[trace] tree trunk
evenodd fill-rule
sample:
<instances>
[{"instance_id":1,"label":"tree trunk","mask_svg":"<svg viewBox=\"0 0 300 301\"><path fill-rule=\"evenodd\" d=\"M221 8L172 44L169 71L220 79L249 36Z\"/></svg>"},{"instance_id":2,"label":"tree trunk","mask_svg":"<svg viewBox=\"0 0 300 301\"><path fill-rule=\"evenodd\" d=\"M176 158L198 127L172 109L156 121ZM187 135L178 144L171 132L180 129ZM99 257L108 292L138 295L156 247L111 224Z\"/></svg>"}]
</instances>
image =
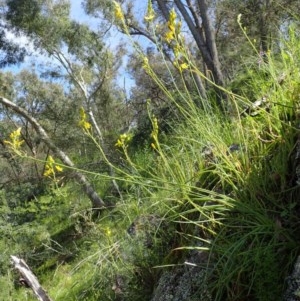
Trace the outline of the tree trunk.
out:
<instances>
[{"instance_id":1,"label":"tree trunk","mask_svg":"<svg viewBox=\"0 0 300 301\"><path fill-rule=\"evenodd\" d=\"M215 40L215 36L214 29L212 28L210 19L208 15L208 8L206 2L206 0L198 0L198 5L200 10L200 14L202 21L202 25L204 30L206 41L206 46L208 50L209 54L209 61L211 65L212 70L211 70L214 76L215 83L221 86L224 86L224 82L223 75L221 69L221 65L219 59L219 57Z\"/></svg>"},{"instance_id":2,"label":"tree trunk","mask_svg":"<svg viewBox=\"0 0 300 301\"><path fill-rule=\"evenodd\" d=\"M0 103L1 103L8 108L12 109L13 111L22 116L34 127L41 140L47 145L52 152L56 154L59 159L67 166L74 169L74 164L67 155L52 142L43 128L34 117L30 116L28 112L14 103L4 97L0 97ZM93 208L100 208L105 207L105 203L103 201L93 188L84 175L78 171L75 170L74 174L76 179L81 185L84 191L91 201Z\"/></svg>"},{"instance_id":3,"label":"tree trunk","mask_svg":"<svg viewBox=\"0 0 300 301\"><path fill-rule=\"evenodd\" d=\"M25 282L24 284L29 286L33 291L37 298L41 301L52 301L52 300L47 294L40 284L37 278L32 272L28 266L25 261L15 256L12 255L10 256L16 270L17 269L18 270L22 277L22 281Z\"/></svg>"},{"instance_id":4,"label":"tree trunk","mask_svg":"<svg viewBox=\"0 0 300 301\"><path fill-rule=\"evenodd\" d=\"M213 82L216 84L215 89L217 97L218 106L223 109L227 98L224 92L217 87L224 87L224 80L222 72L215 40L215 34L210 21L208 13L208 8L205 0L199 0L197 1L200 12L202 23L199 22L195 7L192 7L192 4L188 5L189 11L187 11L186 7L181 0L174 0L174 2L180 12L190 31L200 52L208 71L211 74Z\"/></svg>"},{"instance_id":5,"label":"tree trunk","mask_svg":"<svg viewBox=\"0 0 300 301\"><path fill-rule=\"evenodd\" d=\"M267 61L267 53L269 49L268 41L270 36L269 26L270 22L270 20L268 20L268 11L270 11L270 5L269 1L267 1L263 4L260 4L260 8L259 6L260 12L259 25L260 39L262 54L265 61Z\"/></svg>"}]
</instances>

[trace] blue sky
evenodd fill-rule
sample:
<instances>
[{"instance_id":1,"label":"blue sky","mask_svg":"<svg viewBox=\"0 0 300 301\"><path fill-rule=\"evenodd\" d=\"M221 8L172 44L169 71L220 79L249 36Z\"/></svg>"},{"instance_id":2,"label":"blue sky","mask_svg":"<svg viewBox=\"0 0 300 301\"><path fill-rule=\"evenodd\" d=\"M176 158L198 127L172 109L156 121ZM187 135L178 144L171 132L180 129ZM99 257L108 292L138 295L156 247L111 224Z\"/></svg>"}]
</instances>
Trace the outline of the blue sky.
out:
<instances>
[{"instance_id":1,"label":"blue sky","mask_svg":"<svg viewBox=\"0 0 300 301\"><path fill-rule=\"evenodd\" d=\"M87 16L85 13L80 0L70 0L71 6L71 18L76 20L87 24L93 27L93 26L97 25L97 23L98 21L94 18L90 16Z\"/></svg>"},{"instance_id":2,"label":"blue sky","mask_svg":"<svg viewBox=\"0 0 300 301\"><path fill-rule=\"evenodd\" d=\"M100 20L87 15L85 13L80 0L70 0L71 4L71 18L86 24L95 29L96 29L100 22ZM28 57L25 62L19 65L11 66L6 68L2 71L10 71L14 73L18 73L22 69L30 66L33 62L40 65L46 64L50 62L55 64L55 61L50 59L48 56L43 56L37 53L32 57ZM125 56L123 66L120 70L119 75L117 82L123 89L125 80L125 87L128 93L130 89L134 84L134 82L126 72L125 67L127 60ZM121 40L126 40L125 36L116 30L111 32L111 35L107 41L107 45L113 50L117 46ZM28 48L32 47L29 42L27 38L22 36L17 38L17 42L22 44ZM145 2L141 1L138 6L139 15L143 15L145 8ZM15 39L16 37L11 36L12 39Z\"/></svg>"},{"instance_id":3,"label":"blue sky","mask_svg":"<svg viewBox=\"0 0 300 301\"><path fill-rule=\"evenodd\" d=\"M71 18L88 25L92 28L97 29L98 26L101 20L92 17L85 14L85 13L80 0L70 0L71 4ZM127 57L124 57L123 61L123 65L120 69L119 74L117 81L120 87L125 89L128 94L130 89L134 84L134 82L126 71L125 69L127 61ZM113 50L113 49L119 45L120 41L127 40L125 36L112 28L110 32L110 35L105 42L109 48ZM143 7L146 5L143 3Z\"/></svg>"},{"instance_id":4,"label":"blue sky","mask_svg":"<svg viewBox=\"0 0 300 301\"><path fill-rule=\"evenodd\" d=\"M71 14L72 18L79 19L85 18L86 16L82 8L82 5L80 0L71 0Z\"/></svg>"}]
</instances>

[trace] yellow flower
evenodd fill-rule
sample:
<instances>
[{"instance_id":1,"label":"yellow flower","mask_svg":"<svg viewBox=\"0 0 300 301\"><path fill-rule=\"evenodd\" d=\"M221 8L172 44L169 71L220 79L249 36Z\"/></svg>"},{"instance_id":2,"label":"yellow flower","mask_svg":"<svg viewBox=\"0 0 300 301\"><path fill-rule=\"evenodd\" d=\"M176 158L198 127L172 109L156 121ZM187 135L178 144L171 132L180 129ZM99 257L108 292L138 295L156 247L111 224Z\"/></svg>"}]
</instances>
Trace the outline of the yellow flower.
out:
<instances>
[{"instance_id":1,"label":"yellow flower","mask_svg":"<svg viewBox=\"0 0 300 301\"><path fill-rule=\"evenodd\" d=\"M188 69L189 65L187 63L183 63L179 65L181 71L182 70Z\"/></svg>"},{"instance_id":2,"label":"yellow flower","mask_svg":"<svg viewBox=\"0 0 300 301\"><path fill-rule=\"evenodd\" d=\"M180 43L176 43L173 48L173 53L174 51L175 58L177 58L183 54L184 50L184 49Z\"/></svg>"},{"instance_id":3,"label":"yellow flower","mask_svg":"<svg viewBox=\"0 0 300 301\"><path fill-rule=\"evenodd\" d=\"M24 142L24 140L21 140L21 127L18 128L18 129L12 132L9 136L10 140L4 140L5 143L9 145L12 149L17 150L19 149Z\"/></svg>"},{"instance_id":4,"label":"yellow flower","mask_svg":"<svg viewBox=\"0 0 300 301\"><path fill-rule=\"evenodd\" d=\"M53 170L49 168L46 168L43 175L46 177L48 177L52 176L53 172Z\"/></svg>"},{"instance_id":5,"label":"yellow flower","mask_svg":"<svg viewBox=\"0 0 300 301\"><path fill-rule=\"evenodd\" d=\"M132 137L132 135L128 134L124 133L126 134L121 134L118 139L115 145L117 147L123 147L123 148L127 147L128 143L131 141Z\"/></svg>"},{"instance_id":6,"label":"yellow flower","mask_svg":"<svg viewBox=\"0 0 300 301\"><path fill-rule=\"evenodd\" d=\"M113 0L114 8L114 13L116 20L120 21L124 21L125 20L123 12L121 6L118 2L114 1Z\"/></svg>"},{"instance_id":7,"label":"yellow flower","mask_svg":"<svg viewBox=\"0 0 300 301\"><path fill-rule=\"evenodd\" d=\"M85 111L83 107L81 107L80 110L80 120L78 124L84 131L89 131L91 127L91 125L87 120L87 116Z\"/></svg>"},{"instance_id":8,"label":"yellow flower","mask_svg":"<svg viewBox=\"0 0 300 301\"><path fill-rule=\"evenodd\" d=\"M175 22L177 16L175 11L174 8L173 8L170 13L169 18L168 24L172 25L173 24L174 26Z\"/></svg>"},{"instance_id":9,"label":"yellow flower","mask_svg":"<svg viewBox=\"0 0 300 301\"><path fill-rule=\"evenodd\" d=\"M152 6L152 1L150 0L148 0L147 12L144 18L146 22L151 22L155 17L155 13Z\"/></svg>"},{"instance_id":10,"label":"yellow flower","mask_svg":"<svg viewBox=\"0 0 300 301\"><path fill-rule=\"evenodd\" d=\"M89 130L91 128L91 124L89 122L85 121L84 121L82 126L84 126L82 127L86 130Z\"/></svg>"},{"instance_id":11,"label":"yellow flower","mask_svg":"<svg viewBox=\"0 0 300 301\"><path fill-rule=\"evenodd\" d=\"M151 133L151 137L155 140L159 139L158 138L158 132L159 128L158 125L158 121L156 117L155 116L152 120L152 125L153 129Z\"/></svg>"},{"instance_id":12,"label":"yellow flower","mask_svg":"<svg viewBox=\"0 0 300 301\"><path fill-rule=\"evenodd\" d=\"M55 169L59 172L62 172L63 170L63 168L61 166L55 165Z\"/></svg>"},{"instance_id":13,"label":"yellow flower","mask_svg":"<svg viewBox=\"0 0 300 301\"><path fill-rule=\"evenodd\" d=\"M51 155L48 156L47 160L44 173L43 175L46 177L54 177L55 179L55 175L56 171L61 172L63 171L63 168L55 163L55 161Z\"/></svg>"},{"instance_id":14,"label":"yellow flower","mask_svg":"<svg viewBox=\"0 0 300 301\"><path fill-rule=\"evenodd\" d=\"M174 8L173 8L170 13L168 23L167 21L168 30L165 34L165 38L166 42L170 44L170 43L178 37L180 33L182 24L180 21L176 23L176 18L177 16L175 11Z\"/></svg>"},{"instance_id":15,"label":"yellow flower","mask_svg":"<svg viewBox=\"0 0 300 301\"><path fill-rule=\"evenodd\" d=\"M147 57L145 55L143 58L142 68L146 71L150 69L149 61Z\"/></svg>"},{"instance_id":16,"label":"yellow flower","mask_svg":"<svg viewBox=\"0 0 300 301\"><path fill-rule=\"evenodd\" d=\"M115 145L117 147L122 147L123 144L121 140L119 139L118 139Z\"/></svg>"},{"instance_id":17,"label":"yellow flower","mask_svg":"<svg viewBox=\"0 0 300 301\"><path fill-rule=\"evenodd\" d=\"M185 62L175 61L174 64L175 67L181 72L189 68L189 65L186 63Z\"/></svg>"},{"instance_id":18,"label":"yellow flower","mask_svg":"<svg viewBox=\"0 0 300 301\"><path fill-rule=\"evenodd\" d=\"M175 39L175 35L173 31L168 31L165 35L165 39L167 43L169 43L173 40Z\"/></svg>"},{"instance_id":19,"label":"yellow flower","mask_svg":"<svg viewBox=\"0 0 300 301\"><path fill-rule=\"evenodd\" d=\"M52 156L50 154L48 158L48 163L50 164L54 164L55 162Z\"/></svg>"}]
</instances>

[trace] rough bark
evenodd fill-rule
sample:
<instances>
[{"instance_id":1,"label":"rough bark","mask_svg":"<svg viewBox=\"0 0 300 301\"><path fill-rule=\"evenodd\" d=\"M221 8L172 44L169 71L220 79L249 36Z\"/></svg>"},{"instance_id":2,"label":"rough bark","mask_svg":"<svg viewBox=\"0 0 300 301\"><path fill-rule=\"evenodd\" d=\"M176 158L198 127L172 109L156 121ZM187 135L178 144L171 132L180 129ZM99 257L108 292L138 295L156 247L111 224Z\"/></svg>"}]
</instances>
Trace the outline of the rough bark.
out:
<instances>
[{"instance_id":1,"label":"rough bark","mask_svg":"<svg viewBox=\"0 0 300 301\"><path fill-rule=\"evenodd\" d=\"M219 59L215 38L215 33L208 15L208 8L205 0L198 0L198 4L200 11L200 15L202 20L202 24L205 34L206 42L206 46L208 50L210 56L209 59L211 62L212 71L216 83L222 86L224 85L224 81L223 76L221 69L221 65Z\"/></svg>"},{"instance_id":2,"label":"rough bark","mask_svg":"<svg viewBox=\"0 0 300 301\"><path fill-rule=\"evenodd\" d=\"M188 26L200 52L203 58L204 62L207 66L208 70L212 73L214 80L216 84L224 85L224 82L222 72L220 66L219 58L214 36L214 32L209 19L207 6L204 0L198 1L200 11L200 15L202 20L202 26L200 27L196 24L187 10L183 4L181 0L174 0L175 3L183 18ZM192 7L189 8L192 10Z\"/></svg>"},{"instance_id":3,"label":"rough bark","mask_svg":"<svg viewBox=\"0 0 300 301\"><path fill-rule=\"evenodd\" d=\"M298 256L294 265L294 268L291 274L286 280L287 280L287 286L283 299L285 301L297 301L299 300L300 280L300 256Z\"/></svg>"},{"instance_id":4,"label":"rough bark","mask_svg":"<svg viewBox=\"0 0 300 301\"><path fill-rule=\"evenodd\" d=\"M66 154L54 144L48 136L46 132L43 128L34 117L30 116L30 115L27 111L4 97L0 97L0 103L8 108L12 109L16 113L22 116L33 126L39 137L48 147L63 163L65 165L74 169L75 165ZM105 204L98 194L96 192L83 174L75 170L74 174L75 178L81 185L84 191L91 201L93 208L98 208L105 207Z\"/></svg>"},{"instance_id":5,"label":"rough bark","mask_svg":"<svg viewBox=\"0 0 300 301\"><path fill-rule=\"evenodd\" d=\"M165 0L156 0L158 5L158 7L161 12L166 20L170 19L169 18L169 13L170 13Z\"/></svg>"},{"instance_id":6,"label":"rough bark","mask_svg":"<svg viewBox=\"0 0 300 301\"><path fill-rule=\"evenodd\" d=\"M268 20L268 15L269 17L268 11L270 11L270 1L267 0L264 4L259 4L260 13L259 22L259 29L260 35L261 49L263 53L263 57L267 62L267 58L266 53L268 52L269 48L268 41L270 36L270 32L269 28L270 20Z\"/></svg>"},{"instance_id":7,"label":"rough bark","mask_svg":"<svg viewBox=\"0 0 300 301\"><path fill-rule=\"evenodd\" d=\"M32 272L28 266L25 261L15 256L11 255L11 259L14 265L15 269L17 269L28 286L32 289L38 300L43 301L52 301L52 300L47 294L47 293L42 287L39 282L37 278Z\"/></svg>"},{"instance_id":8,"label":"rough bark","mask_svg":"<svg viewBox=\"0 0 300 301\"><path fill-rule=\"evenodd\" d=\"M205 0L199 0L197 1L200 13L199 12L199 16L202 22L200 23L195 9L190 3L188 7L189 8L189 12L186 7L181 0L173 0L176 6L180 12L188 27L191 33L200 52L208 71L212 75L212 79L216 85L215 89L217 93L218 97L218 104L223 110L224 106L224 101L226 101L226 95L216 86L224 87L224 78L221 70L221 66L215 40L215 34L213 29L211 25L210 19L208 13L208 7ZM186 1L189 3L191 1Z\"/></svg>"}]
</instances>

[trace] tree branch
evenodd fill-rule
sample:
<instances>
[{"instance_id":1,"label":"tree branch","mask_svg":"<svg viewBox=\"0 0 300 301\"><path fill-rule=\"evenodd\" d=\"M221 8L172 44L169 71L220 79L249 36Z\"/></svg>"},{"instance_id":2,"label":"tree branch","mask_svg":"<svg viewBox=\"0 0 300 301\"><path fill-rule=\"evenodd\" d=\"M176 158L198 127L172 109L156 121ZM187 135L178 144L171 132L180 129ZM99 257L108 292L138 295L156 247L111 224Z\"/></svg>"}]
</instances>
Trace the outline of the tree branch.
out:
<instances>
[{"instance_id":1,"label":"tree branch","mask_svg":"<svg viewBox=\"0 0 300 301\"><path fill-rule=\"evenodd\" d=\"M28 112L14 103L4 97L0 97L0 103L6 107L12 109L16 113L24 117L34 128L42 141L48 146L51 151L55 153L60 160L67 166L74 169L75 165L66 154L54 144L48 136L46 132L43 128L34 117L30 116ZM103 201L90 184L83 174L76 170L74 174L77 181L81 184L83 189L91 201L94 208L98 208L105 207L105 203Z\"/></svg>"},{"instance_id":2,"label":"tree branch","mask_svg":"<svg viewBox=\"0 0 300 301\"><path fill-rule=\"evenodd\" d=\"M26 284L31 288L38 299L38 300L43 301L52 301L52 300L47 294L40 284L37 278L32 272L28 266L25 261L15 256L11 255L11 259L14 265L15 269L17 269L23 278Z\"/></svg>"}]
</instances>

